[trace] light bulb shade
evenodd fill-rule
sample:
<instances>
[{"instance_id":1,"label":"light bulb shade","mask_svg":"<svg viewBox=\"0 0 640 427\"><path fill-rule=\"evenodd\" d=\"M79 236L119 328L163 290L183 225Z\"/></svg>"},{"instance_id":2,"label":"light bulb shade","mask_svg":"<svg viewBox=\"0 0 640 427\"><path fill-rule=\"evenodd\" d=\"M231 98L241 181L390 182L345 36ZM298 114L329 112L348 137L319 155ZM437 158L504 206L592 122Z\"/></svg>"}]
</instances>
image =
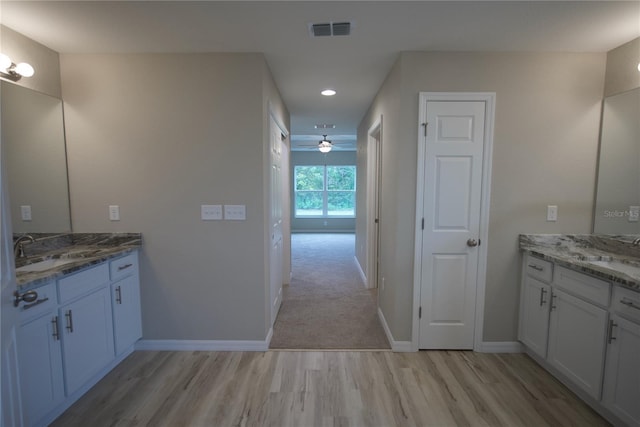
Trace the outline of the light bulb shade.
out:
<instances>
[{"instance_id":1,"label":"light bulb shade","mask_svg":"<svg viewBox=\"0 0 640 427\"><path fill-rule=\"evenodd\" d=\"M12 62L10 58L7 55L0 53L0 70L3 71L7 70L12 64Z\"/></svg>"},{"instance_id":2,"label":"light bulb shade","mask_svg":"<svg viewBox=\"0 0 640 427\"><path fill-rule=\"evenodd\" d=\"M323 153L327 153L331 151L332 147L332 143L330 141L326 140L321 140L318 145L319 151Z\"/></svg>"},{"instance_id":3,"label":"light bulb shade","mask_svg":"<svg viewBox=\"0 0 640 427\"><path fill-rule=\"evenodd\" d=\"M33 76L35 72L33 67L30 64L22 62L24 63L19 63L15 66L14 71L18 74L24 77L29 77Z\"/></svg>"}]
</instances>

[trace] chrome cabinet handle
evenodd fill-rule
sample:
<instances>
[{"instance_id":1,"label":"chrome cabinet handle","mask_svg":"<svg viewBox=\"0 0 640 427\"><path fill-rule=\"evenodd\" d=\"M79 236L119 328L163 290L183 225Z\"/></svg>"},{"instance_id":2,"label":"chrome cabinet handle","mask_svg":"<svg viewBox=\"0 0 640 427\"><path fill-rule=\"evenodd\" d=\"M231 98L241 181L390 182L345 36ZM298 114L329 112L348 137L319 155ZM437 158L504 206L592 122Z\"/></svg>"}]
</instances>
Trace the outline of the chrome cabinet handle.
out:
<instances>
[{"instance_id":1,"label":"chrome cabinet handle","mask_svg":"<svg viewBox=\"0 0 640 427\"><path fill-rule=\"evenodd\" d=\"M120 271L124 270L133 266L133 264L131 263L127 264L126 264L118 267L118 271Z\"/></svg>"},{"instance_id":2,"label":"chrome cabinet handle","mask_svg":"<svg viewBox=\"0 0 640 427\"><path fill-rule=\"evenodd\" d=\"M58 316L54 316L52 320L51 320L53 332L52 333L54 340L60 340L59 334L58 323Z\"/></svg>"},{"instance_id":3,"label":"chrome cabinet handle","mask_svg":"<svg viewBox=\"0 0 640 427\"><path fill-rule=\"evenodd\" d=\"M551 304L551 311L552 311L557 308L556 307L554 303L556 298L557 298L557 295L552 293Z\"/></svg>"},{"instance_id":4,"label":"chrome cabinet handle","mask_svg":"<svg viewBox=\"0 0 640 427\"><path fill-rule=\"evenodd\" d=\"M116 297L116 303L118 304L122 304L122 297L121 290L121 286L117 286L115 289Z\"/></svg>"},{"instance_id":5,"label":"chrome cabinet handle","mask_svg":"<svg viewBox=\"0 0 640 427\"><path fill-rule=\"evenodd\" d=\"M608 343L611 344L613 340L616 340L616 337L613 336L613 328L619 326L615 323L614 323L613 319L610 319L609 321L608 336Z\"/></svg>"},{"instance_id":6,"label":"chrome cabinet handle","mask_svg":"<svg viewBox=\"0 0 640 427\"><path fill-rule=\"evenodd\" d=\"M530 264L528 266L533 269L538 271L542 271L545 269L541 267L536 265Z\"/></svg>"},{"instance_id":7,"label":"chrome cabinet handle","mask_svg":"<svg viewBox=\"0 0 640 427\"><path fill-rule=\"evenodd\" d=\"M72 312L73 311L69 310L65 313L65 316L67 320L67 324L66 329L70 332L68 333L73 333L73 327Z\"/></svg>"},{"instance_id":8,"label":"chrome cabinet handle","mask_svg":"<svg viewBox=\"0 0 640 427\"><path fill-rule=\"evenodd\" d=\"M640 310L640 306L635 305L633 302L634 301L629 301L625 299L621 299L623 300L620 300L620 303L634 309Z\"/></svg>"},{"instance_id":9,"label":"chrome cabinet handle","mask_svg":"<svg viewBox=\"0 0 640 427\"><path fill-rule=\"evenodd\" d=\"M31 303L37 300L38 296L37 292L35 290L31 290L21 294L20 292L16 290L13 295L14 295L14 299L13 303L14 307L18 307L21 301L28 302L26 303Z\"/></svg>"},{"instance_id":10,"label":"chrome cabinet handle","mask_svg":"<svg viewBox=\"0 0 640 427\"><path fill-rule=\"evenodd\" d=\"M474 247L478 246L478 241L477 241L474 239L468 239L466 243L468 247Z\"/></svg>"},{"instance_id":11,"label":"chrome cabinet handle","mask_svg":"<svg viewBox=\"0 0 640 427\"><path fill-rule=\"evenodd\" d=\"M542 306L547 302L544 299L544 297L547 291L543 288L541 288L540 297L540 306Z\"/></svg>"}]
</instances>

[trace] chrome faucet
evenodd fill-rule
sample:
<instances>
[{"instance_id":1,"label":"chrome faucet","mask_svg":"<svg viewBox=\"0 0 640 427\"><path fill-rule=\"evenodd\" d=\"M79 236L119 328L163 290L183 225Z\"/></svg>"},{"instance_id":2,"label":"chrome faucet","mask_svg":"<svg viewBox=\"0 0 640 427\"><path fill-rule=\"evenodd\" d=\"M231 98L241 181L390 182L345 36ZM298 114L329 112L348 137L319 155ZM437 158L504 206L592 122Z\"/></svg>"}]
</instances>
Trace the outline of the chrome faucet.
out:
<instances>
[{"instance_id":1,"label":"chrome faucet","mask_svg":"<svg viewBox=\"0 0 640 427\"><path fill-rule=\"evenodd\" d=\"M30 240L31 244L35 242L35 240L31 235L25 234L21 236L17 238L17 239L14 243L14 256L16 259L19 258L24 258L25 256L23 245L24 240Z\"/></svg>"},{"instance_id":2,"label":"chrome faucet","mask_svg":"<svg viewBox=\"0 0 640 427\"><path fill-rule=\"evenodd\" d=\"M637 238L633 240L632 245L635 246L639 246L640 244L640 238Z\"/></svg>"}]
</instances>

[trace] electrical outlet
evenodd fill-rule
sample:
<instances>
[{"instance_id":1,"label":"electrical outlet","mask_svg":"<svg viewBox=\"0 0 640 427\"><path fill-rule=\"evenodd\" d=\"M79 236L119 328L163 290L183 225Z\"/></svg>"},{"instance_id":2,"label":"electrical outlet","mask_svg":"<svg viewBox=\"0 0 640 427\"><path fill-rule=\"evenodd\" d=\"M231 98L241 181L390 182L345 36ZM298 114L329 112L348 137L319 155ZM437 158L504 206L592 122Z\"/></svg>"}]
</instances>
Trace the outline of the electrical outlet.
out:
<instances>
[{"instance_id":1,"label":"electrical outlet","mask_svg":"<svg viewBox=\"0 0 640 427\"><path fill-rule=\"evenodd\" d=\"M31 205L23 205L21 207L20 205L21 213L21 217L23 221L31 221L32 219Z\"/></svg>"},{"instance_id":2,"label":"electrical outlet","mask_svg":"<svg viewBox=\"0 0 640 427\"><path fill-rule=\"evenodd\" d=\"M109 219L112 221L119 221L120 219L120 215L119 206L117 205L110 205L109 208Z\"/></svg>"},{"instance_id":3,"label":"electrical outlet","mask_svg":"<svg viewBox=\"0 0 640 427\"><path fill-rule=\"evenodd\" d=\"M556 205L548 205L547 208L547 221L557 221L558 210L558 206Z\"/></svg>"},{"instance_id":4,"label":"electrical outlet","mask_svg":"<svg viewBox=\"0 0 640 427\"><path fill-rule=\"evenodd\" d=\"M222 220L223 216L222 205L201 205L201 220Z\"/></svg>"},{"instance_id":5,"label":"electrical outlet","mask_svg":"<svg viewBox=\"0 0 640 427\"><path fill-rule=\"evenodd\" d=\"M224 205L224 220L246 220L246 205Z\"/></svg>"}]
</instances>

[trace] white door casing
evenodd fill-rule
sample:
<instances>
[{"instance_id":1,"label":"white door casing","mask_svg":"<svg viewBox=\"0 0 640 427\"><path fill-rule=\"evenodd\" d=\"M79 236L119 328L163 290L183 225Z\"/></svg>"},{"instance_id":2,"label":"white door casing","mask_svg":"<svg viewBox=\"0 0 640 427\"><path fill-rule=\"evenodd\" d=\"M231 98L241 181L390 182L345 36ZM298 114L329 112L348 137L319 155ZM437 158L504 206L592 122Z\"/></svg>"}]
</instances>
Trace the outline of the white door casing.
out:
<instances>
[{"instance_id":1,"label":"white door casing","mask_svg":"<svg viewBox=\"0 0 640 427\"><path fill-rule=\"evenodd\" d=\"M18 310L13 304L13 293L16 289L11 224L9 201L6 182L4 175L5 168L1 166L0 175L0 288L0 314L1 318L0 351L0 381L1 387L0 396L1 404L0 425L4 427L19 427L24 424L19 372L19 366L17 342L18 324ZM0 155L0 165L4 156Z\"/></svg>"},{"instance_id":2,"label":"white door casing","mask_svg":"<svg viewBox=\"0 0 640 427\"><path fill-rule=\"evenodd\" d=\"M382 117L372 125L368 133L367 156L367 232L367 255L366 288L378 288L379 262L379 257L380 213L379 209L380 203L381 154L382 136Z\"/></svg>"},{"instance_id":3,"label":"white door casing","mask_svg":"<svg viewBox=\"0 0 640 427\"><path fill-rule=\"evenodd\" d=\"M282 287L284 282L283 271L283 211L282 154L283 147L282 136L284 135L283 131L276 121L272 114L270 117L269 127L270 141L270 255L270 298L271 318L270 327L274 324L276 318L282 301Z\"/></svg>"},{"instance_id":4,"label":"white door casing","mask_svg":"<svg viewBox=\"0 0 640 427\"><path fill-rule=\"evenodd\" d=\"M493 124L494 94L451 94L423 93L420 97L420 121L416 219L416 232L414 278L414 330L412 336L414 349L480 349L482 341L482 323L484 304L484 281L486 266L486 250L488 219L491 145Z\"/></svg>"}]
</instances>

